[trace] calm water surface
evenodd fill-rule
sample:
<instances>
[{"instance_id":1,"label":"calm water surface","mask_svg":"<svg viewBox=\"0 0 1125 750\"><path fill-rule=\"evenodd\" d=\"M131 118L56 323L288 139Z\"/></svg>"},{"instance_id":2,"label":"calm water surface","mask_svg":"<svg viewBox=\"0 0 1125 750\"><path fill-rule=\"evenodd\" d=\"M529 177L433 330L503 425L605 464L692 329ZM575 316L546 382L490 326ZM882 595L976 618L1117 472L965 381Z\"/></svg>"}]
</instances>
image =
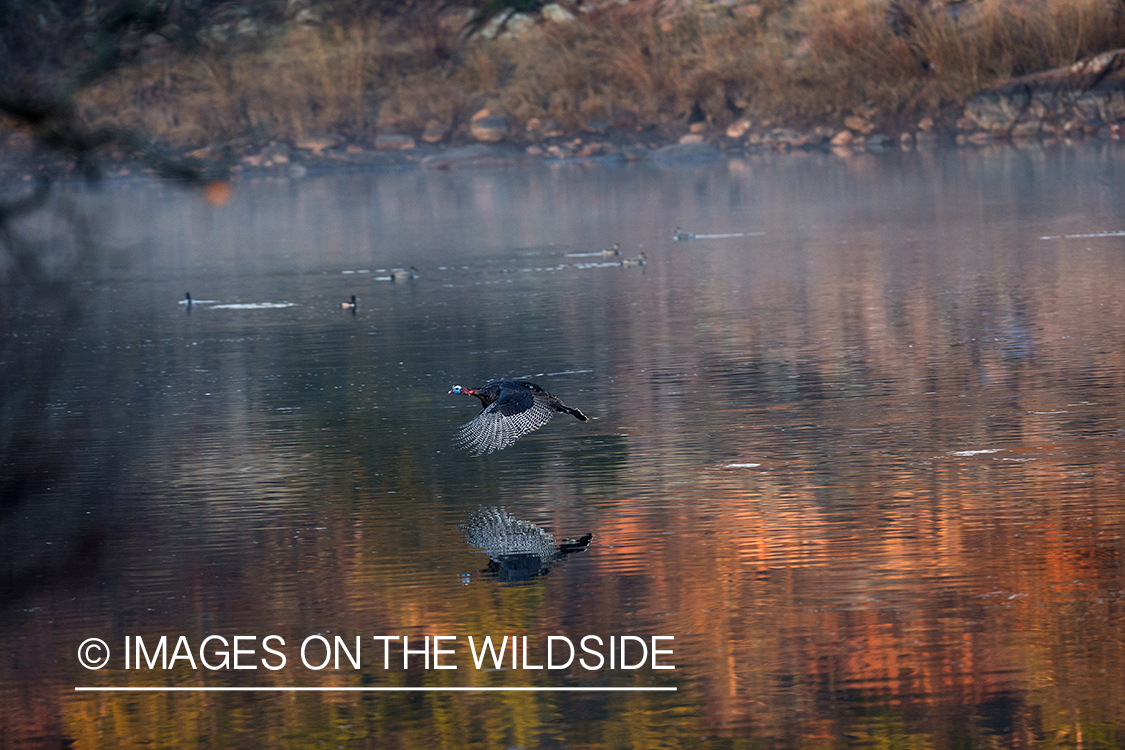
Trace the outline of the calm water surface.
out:
<instances>
[{"instance_id":1,"label":"calm water surface","mask_svg":"<svg viewBox=\"0 0 1125 750\"><path fill-rule=\"evenodd\" d=\"M230 205L213 210L196 196L156 182L116 182L93 194L68 194L20 228L38 241L55 283L43 289L3 286L0 354L3 509L0 515L0 746L5 747L1027 747L1125 747L1125 218L1121 217L1123 149L1095 148L865 156L846 161L821 155L673 166L558 165L498 171L387 171L240 182ZM531 378L592 417L587 424L562 415L504 451L479 458L457 450L452 438L480 407L446 391L500 377ZM548 636L673 636L660 660L675 670L568 667L556 670L474 664L467 638L528 637L528 666L543 665ZM498 507L560 540L592 534L590 546L522 577L467 543L460 528L480 507ZM676 687L676 692L75 692L74 687ZM299 647L308 635L362 644L362 664L306 668ZM254 636L242 670L191 665L210 636ZM426 669L420 653L403 670L401 644L441 634L453 669ZM164 635L172 665L125 669L126 637L153 650ZM86 638L102 638L113 654L104 670L85 670L76 656ZM644 267L622 267L595 252L617 242ZM271 633L284 640L285 666L261 647ZM392 282L379 277L413 265L418 278ZM397 636L388 669L378 636ZM675 227L705 235L736 235L673 241ZM223 643L213 639L203 655L217 665ZM320 640L306 654L315 667L326 657Z\"/></svg>"}]
</instances>

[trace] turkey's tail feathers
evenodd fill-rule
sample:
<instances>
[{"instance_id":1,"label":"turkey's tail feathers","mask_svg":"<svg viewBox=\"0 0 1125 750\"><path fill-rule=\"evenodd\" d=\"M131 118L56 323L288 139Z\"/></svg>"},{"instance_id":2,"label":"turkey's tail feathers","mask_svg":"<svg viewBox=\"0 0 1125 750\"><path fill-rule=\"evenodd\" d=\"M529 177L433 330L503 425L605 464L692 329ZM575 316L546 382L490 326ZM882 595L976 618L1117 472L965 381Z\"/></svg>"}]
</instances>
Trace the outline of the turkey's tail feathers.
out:
<instances>
[{"instance_id":1,"label":"turkey's tail feathers","mask_svg":"<svg viewBox=\"0 0 1125 750\"><path fill-rule=\"evenodd\" d=\"M585 550L589 545L592 539L592 533L588 533L582 537L577 539L571 539L565 540L559 544L559 551L560 555L564 555Z\"/></svg>"},{"instance_id":2,"label":"turkey's tail feathers","mask_svg":"<svg viewBox=\"0 0 1125 750\"><path fill-rule=\"evenodd\" d=\"M585 422L589 421L587 416L582 413L579 409L565 406L563 406L562 410L572 415L580 421Z\"/></svg>"}]
</instances>

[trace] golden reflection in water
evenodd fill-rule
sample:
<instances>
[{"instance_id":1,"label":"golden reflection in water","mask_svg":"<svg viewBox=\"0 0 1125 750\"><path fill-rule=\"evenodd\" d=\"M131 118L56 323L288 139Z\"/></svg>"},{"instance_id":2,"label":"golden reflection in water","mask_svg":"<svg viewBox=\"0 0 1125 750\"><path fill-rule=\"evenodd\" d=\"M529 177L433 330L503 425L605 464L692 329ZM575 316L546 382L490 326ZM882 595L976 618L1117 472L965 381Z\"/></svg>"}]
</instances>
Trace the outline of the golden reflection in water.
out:
<instances>
[{"instance_id":1,"label":"golden reflection in water","mask_svg":"<svg viewBox=\"0 0 1125 750\"><path fill-rule=\"evenodd\" d=\"M981 487L1005 486L987 475L1010 469L993 457L964 457L894 479L900 494L874 511L837 518L823 504L745 469L711 468L679 496L665 497L667 511L635 514L638 498L622 497L601 527L580 582L549 577L543 587L418 587L363 556L356 536L371 534L379 547L402 531L382 531L374 514L360 513L355 534L318 536L298 563L315 582L315 591L254 591L261 601L243 603L254 621L316 629L316 615L292 620L288 612L317 610L343 632L545 634L643 628L675 634L680 696L613 698L587 746L645 744L645 737L679 745L702 735L754 735L835 746L847 736L862 744L905 738L927 745L946 737L943 724L968 712L993 711L979 723L993 732L1036 743L1047 737L1069 746L1081 730L1089 737L1111 730L1122 711L1120 508L1098 512L1097 494L1088 488L1076 491L1066 465L1018 464L1020 493L981 495ZM175 746L174 733L190 746L209 736L280 738L298 726L303 740L390 737L407 747L437 735L453 746L536 745L544 731L559 731L554 715L581 702L553 696L519 695L497 699L461 696L352 698L344 697L67 697L69 734L91 747L132 736ZM508 676L468 672L316 677L315 684L513 684ZM221 598L230 581L209 581L194 593L208 611L235 612L237 603ZM294 669L269 676L268 684L299 684L309 681ZM383 717L419 713L429 718L397 727ZM277 538L267 547L282 553L286 542ZM114 684L147 683L145 674ZM698 705L699 714L674 707Z\"/></svg>"},{"instance_id":2,"label":"golden reflection in water","mask_svg":"<svg viewBox=\"0 0 1125 750\"><path fill-rule=\"evenodd\" d=\"M652 248L643 275L573 277L522 289L519 322L501 315L506 293L472 288L453 272L373 301L346 328L301 309L290 318L158 319L152 349L109 315L88 323L114 358L90 365L98 395L80 398L68 387L49 403L83 404L91 431L56 449L77 467L52 472L76 498L90 482L88 455L108 436L134 430L141 445L113 443L127 469L100 484L90 508L121 524L93 547L91 570L32 587L6 616L1 731L16 746L119 746L574 747L1117 746L1125 713L1125 510L1122 502L1122 254L1104 243L1088 253L1034 240L1016 221L960 221L957 202L943 193L932 208L944 218L926 232L766 214L767 238L724 247ZM675 673L533 675L500 671L349 670L203 674L180 668L158 677L172 685L451 686L533 684L677 684L679 693L587 697L551 694L75 695L75 684L149 685L150 672L82 671L69 657L82 637L279 633L291 642L308 633L529 636L629 633L675 635ZM477 375L500 353L526 369L549 349L586 374L558 376L571 400L597 418L588 429L558 421L485 463L452 454L448 439L466 416L439 401L454 365ZM473 574L487 563L458 537L456 525L480 504L500 505L562 537L594 533L592 545L527 586L505 586ZM157 372L177 372L178 396L144 395L166 384ZM122 393L145 405L145 416L129 415ZM318 279L316 293L336 301L339 290ZM30 564L11 567L13 579L38 575ZM861 178L875 168L868 160L849 167ZM535 333L559 320L576 321L564 330ZM89 388L78 367L65 380Z\"/></svg>"}]
</instances>

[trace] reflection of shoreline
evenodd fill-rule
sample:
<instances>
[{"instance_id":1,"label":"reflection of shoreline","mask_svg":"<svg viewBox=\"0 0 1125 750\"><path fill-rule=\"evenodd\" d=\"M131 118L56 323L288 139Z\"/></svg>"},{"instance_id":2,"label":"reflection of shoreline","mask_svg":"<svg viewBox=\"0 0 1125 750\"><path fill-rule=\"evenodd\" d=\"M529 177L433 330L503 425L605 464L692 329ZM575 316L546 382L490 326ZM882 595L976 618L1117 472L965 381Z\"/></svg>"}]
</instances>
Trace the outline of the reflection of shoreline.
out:
<instances>
[{"instance_id":1,"label":"reflection of shoreline","mask_svg":"<svg viewBox=\"0 0 1125 750\"><path fill-rule=\"evenodd\" d=\"M234 180L268 177L295 179L341 172L352 172L382 168L429 167L436 169L488 169L526 167L538 164L584 163L609 165L699 163L711 161L826 154L842 158L889 155L899 151L930 153L945 150L976 152L1001 151L1015 146L1027 153L1047 153L1061 146L1071 150L1109 145L1118 139L1093 135L1086 138L1069 138L1064 142L1028 140L1015 144L996 138L978 143L948 143L901 147L897 144L870 148L860 146L800 149L767 145L731 148L721 142L680 144L674 142L647 144L617 144L606 141L594 141L595 150L587 155L563 149L547 150L510 144L495 145L470 143L446 146L420 145L410 152L385 152L355 146L338 154L294 151L282 162L241 163L200 162L212 169L229 169ZM44 170L61 182L84 180L70 168L59 169L58 157L36 153L17 145L0 156L0 178L13 182L25 180ZM98 161L104 169L103 179L108 181L156 176L154 172L138 162L122 160L110 156Z\"/></svg>"}]
</instances>

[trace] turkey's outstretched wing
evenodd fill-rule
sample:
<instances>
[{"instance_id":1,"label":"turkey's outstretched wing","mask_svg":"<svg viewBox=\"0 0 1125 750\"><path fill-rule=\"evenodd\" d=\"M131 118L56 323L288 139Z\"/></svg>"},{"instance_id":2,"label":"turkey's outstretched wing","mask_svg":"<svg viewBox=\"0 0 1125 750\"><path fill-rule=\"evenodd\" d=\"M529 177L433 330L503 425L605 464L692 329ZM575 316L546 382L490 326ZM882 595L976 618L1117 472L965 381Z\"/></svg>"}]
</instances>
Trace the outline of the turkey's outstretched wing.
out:
<instances>
[{"instance_id":1,"label":"turkey's outstretched wing","mask_svg":"<svg viewBox=\"0 0 1125 750\"><path fill-rule=\"evenodd\" d=\"M547 391L537 384L529 381L517 380L513 381L516 385L521 386L535 393L551 396Z\"/></svg>"},{"instance_id":2,"label":"turkey's outstretched wing","mask_svg":"<svg viewBox=\"0 0 1125 750\"><path fill-rule=\"evenodd\" d=\"M458 443L475 454L491 453L508 447L520 437L545 425L551 419L552 411L545 399L538 394L521 389L503 389L498 399L482 410L479 415L460 429Z\"/></svg>"},{"instance_id":3,"label":"turkey's outstretched wing","mask_svg":"<svg viewBox=\"0 0 1125 750\"><path fill-rule=\"evenodd\" d=\"M505 417L512 417L535 407L537 401L542 400L532 391L525 388L502 388L497 400L487 408L496 407L500 414Z\"/></svg>"},{"instance_id":4,"label":"turkey's outstretched wing","mask_svg":"<svg viewBox=\"0 0 1125 750\"><path fill-rule=\"evenodd\" d=\"M558 398L545 390L537 384L526 381L512 381L517 385L522 386L531 392L535 401L541 402L554 411L558 411L568 413L572 415L580 421L585 422L589 419L578 409L569 407Z\"/></svg>"}]
</instances>

